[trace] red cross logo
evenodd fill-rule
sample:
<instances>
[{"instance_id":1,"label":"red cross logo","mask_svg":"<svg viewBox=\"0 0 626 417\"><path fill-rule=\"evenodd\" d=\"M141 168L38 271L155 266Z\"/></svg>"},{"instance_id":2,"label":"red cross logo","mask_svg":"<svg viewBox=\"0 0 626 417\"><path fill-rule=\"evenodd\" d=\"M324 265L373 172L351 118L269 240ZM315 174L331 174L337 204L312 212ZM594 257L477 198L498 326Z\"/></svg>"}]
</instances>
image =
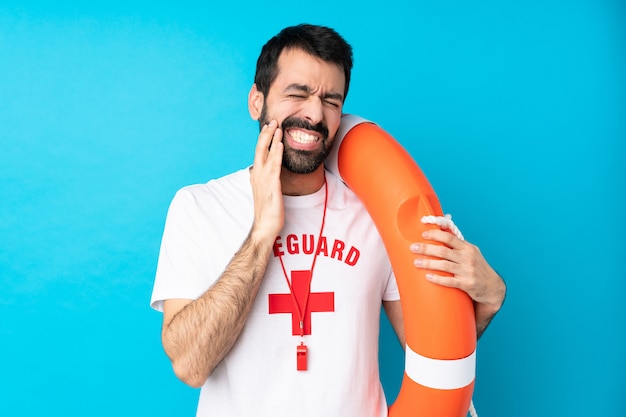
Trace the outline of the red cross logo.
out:
<instances>
[{"instance_id":1,"label":"red cross logo","mask_svg":"<svg viewBox=\"0 0 626 417\"><path fill-rule=\"evenodd\" d=\"M311 271L291 271L291 283L295 298L300 308L304 306L308 294L308 303L303 317L304 323L304 335L311 335L311 312L334 312L334 292L310 293ZM269 294L269 314L284 313L292 313L292 325L293 335L300 335L299 318L299 314L295 305L291 294Z\"/></svg>"}]
</instances>

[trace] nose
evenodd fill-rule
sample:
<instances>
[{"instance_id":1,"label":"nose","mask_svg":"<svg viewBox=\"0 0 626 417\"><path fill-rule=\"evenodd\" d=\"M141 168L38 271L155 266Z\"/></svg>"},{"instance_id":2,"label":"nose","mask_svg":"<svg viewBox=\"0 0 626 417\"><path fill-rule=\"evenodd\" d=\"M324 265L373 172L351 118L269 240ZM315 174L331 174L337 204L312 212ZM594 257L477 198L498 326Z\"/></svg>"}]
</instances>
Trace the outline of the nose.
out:
<instances>
[{"instance_id":1,"label":"nose","mask_svg":"<svg viewBox=\"0 0 626 417\"><path fill-rule=\"evenodd\" d=\"M323 104L321 98L314 95L311 95L307 101L304 104L302 111L302 116L314 125L322 121L324 116L323 109Z\"/></svg>"}]
</instances>

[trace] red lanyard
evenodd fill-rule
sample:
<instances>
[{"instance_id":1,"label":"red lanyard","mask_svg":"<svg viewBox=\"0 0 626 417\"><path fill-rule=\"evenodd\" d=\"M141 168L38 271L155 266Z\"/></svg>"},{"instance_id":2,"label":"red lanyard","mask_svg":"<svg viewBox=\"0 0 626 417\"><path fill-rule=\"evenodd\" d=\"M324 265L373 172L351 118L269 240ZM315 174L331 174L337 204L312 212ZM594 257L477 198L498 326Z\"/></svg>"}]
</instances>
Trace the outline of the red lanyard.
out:
<instances>
[{"instance_id":1,"label":"red lanyard","mask_svg":"<svg viewBox=\"0 0 626 417\"><path fill-rule=\"evenodd\" d=\"M321 225L316 247L311 267L309 286L303 308L300 307L287 273L282 257L280 254L278 256L284 276L290 291L292 301L294 305L294 309L298 313L300 336L303 340L304 336L304 319L308 303L310 292L310 286L312 282L314 269L324 228L328 201L328 187L326 178L324 178L325 195L323 213ZM307 348L302 340L300 344L297 348L297 370L307 370Z\"/></svg>"},{"instance_id":2,"label":"red lanyard","mask_svg":"<svg viewBox=\"0 0 626 417\"><path fill-rule=\"evenodd\" d=\"M310 291L308 291L303 308L300 307L295 295L290 281L281 255L278 256L278 257L290 292L295 309L298 313L299 318L300 336L304 337L304 316L308 303ZM328 188L326 178L324 178L325 194L323 213L321 225L316 247L311 268L311 276L309 286L312 281L314 268L319 250L322 234L324 229L328 198Z\"/></svg>"}]
</instances>

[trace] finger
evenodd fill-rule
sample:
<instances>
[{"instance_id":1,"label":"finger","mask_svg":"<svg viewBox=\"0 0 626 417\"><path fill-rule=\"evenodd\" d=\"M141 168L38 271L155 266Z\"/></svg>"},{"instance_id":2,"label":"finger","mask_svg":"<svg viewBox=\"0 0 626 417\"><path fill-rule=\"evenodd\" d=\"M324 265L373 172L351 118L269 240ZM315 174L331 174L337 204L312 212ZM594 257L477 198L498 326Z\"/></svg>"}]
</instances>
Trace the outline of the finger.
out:
<instances>
[{"instance_id":1,"label":"finger","mask_svg":"<svg viewBox=\"0 0 626 417\"><path fill-rule=\"evenodd\" d=\"M458 256L455 256L455 251L444 245L437 244L419 243L413 243L410 247L411 252L422 255L434 257L442 259L446 259L452 261L458 261Z\"/></svg>"},{"instance_id":2,"label":"finger","mask_svg":"<svg viewBox=\"0 0 626 417\"><path fill-rule=\"evenodd\" d=\"M459 264L446 260L438 259L422 258L418 258L414 260L414 264L417 268L440 272L447 273L454 275L459 274L462 272Z\"/></svg>"},{"instance_id":3,"label":"finger","mask_svg":"<svg viewBox=\"0 0 626 417\"><path fill-rule=\"evenodd\" d=\"M452 288L456 288L461 290L468 294L471 299L477 302L481 302L481 300L485 298L486 288L478 283L476 279L456 276L448 277L450 276L444 276L432 273L429 273L424 276L430 282L440 285Z\"/></svg>"},{"instance_id":4,"label":"finger","mask_svg":"<svg viewBox=\"0 0 626 417\"><path fill-rule=\"evenodd\" d=\"M275 168L280 168L282 165L283 148L282 137L282 129L278 128L274 132L271 141L268 154L267 161L270 164Z\"/></svg>"},{"instance_id":5,"label":"finger","mask_svg":"<svg viewBox=\"0 0 626 417\"><path fill-rule=\"evenodd\" d=\"M422 237L425 239L434 241L439 242L453 249L459 249L463 247L464 241L460 239L455 236L450 232L436 228L434 229L429 229L422 233Z\"/></svg>"},{"instance_id":6,"label":"finger","mask_svg":"<svg viewBox=\"0 0 626 417\"><path fill-rule=\"evenodd\" d=\"M426 274L425 277L428 281L436 284L451 288L455 288L462 289L462 282L458 278L454 277L443 276L435 274Z\"/></svg>"},{"instance_id":7,"label":"finger","mask_svg":"<svg viewBox=\"0 0 626 417\"><path fill-rule=\"evenodd\" d=\"M258 138L257 145L255 150L254 165L260 166L264 163L267 157L269 147L272 140L274 134L277 128L277 123L274 119L267 124L263 126Z\"/></svg>"}]
</instances>

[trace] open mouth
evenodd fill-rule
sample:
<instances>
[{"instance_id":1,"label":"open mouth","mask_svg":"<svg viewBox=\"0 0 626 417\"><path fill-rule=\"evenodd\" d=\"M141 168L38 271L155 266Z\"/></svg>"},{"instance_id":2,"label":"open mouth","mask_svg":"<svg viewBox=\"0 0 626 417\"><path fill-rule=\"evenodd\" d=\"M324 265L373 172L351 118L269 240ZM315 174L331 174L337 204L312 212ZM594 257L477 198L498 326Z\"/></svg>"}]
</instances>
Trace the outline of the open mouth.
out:
<instances>
[{"instance_id":1,"label":"open mouth","mask_svg":"<svg viewBox=\"0 0 626 417\"><path fill-rule=\"evenodd\" d=\"M303 145L311 145L317 143L320 139L318 135L309 134L301 130L297 129L290 129L287 133L293 142Z\"/></svg>"}]
</instances>

